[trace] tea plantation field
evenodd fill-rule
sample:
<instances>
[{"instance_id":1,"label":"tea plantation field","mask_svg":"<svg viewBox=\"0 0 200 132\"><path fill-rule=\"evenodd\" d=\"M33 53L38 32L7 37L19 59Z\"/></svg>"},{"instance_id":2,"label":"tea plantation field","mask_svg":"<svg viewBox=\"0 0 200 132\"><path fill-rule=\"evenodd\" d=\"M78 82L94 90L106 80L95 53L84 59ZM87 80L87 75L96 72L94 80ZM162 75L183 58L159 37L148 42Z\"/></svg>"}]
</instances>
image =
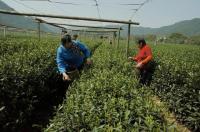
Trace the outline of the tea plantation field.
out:
<instances>
[{"instance_id":1,"label":"tea plantation field","mask_svg":"<svg viewBox=\"0 0 200 132\"><path fill-rule=\"evenodd\" d=\"M86 67L81 73L81 77L73 82L68 89L66 93L66 97L60 105L54 107L54 114L50 115L50 120L45 124L41 119L40 123L33 122L36 110L43 104L41 102L51 102L59 99L55 91L62 87L59 83L56 70L55 57L56 50L59 45L59 38L45 38L39 42L34 38L20 37L22 38L0 38L0 118L0 129L6 131L17 131L24 130L27 126L48 132L61 131L61 132L70 131L163 131L180 131L177 125L169 121L163 114L163 108L155 103L152 98L158 96L165 105L164 109L175 114L176 121L193 131L200 131L200 47L198 46L169 44L152 46L153 51L157 66L152 83L150 87L141 87L138 83L136 72L134 68L134 63L128 61L125 54L125 42L121 41L120 48L116 50L116 46L110 45L106 41L102 43L98 40L83 40L92 51L92 58L94 63L90 68ZM134 55L137 50L135 45L131 45L130 55Z\"/></svg>"},{"instance_id":2,"label":"tea plantation field","mask_svg":"<svg viewBox=\"0 0 200 132\"><path fill-rule=\"evenodd\" d=\"M124 55L125 51L123 46L118 50L113 51L110 46L101 46L93 56L94 64L93 68L84 72L80 80L74 83L70 88L66 95L68 98L60 107L52 121L45 131L126 131L182 131L174 124L169 124L168 120L164 118L160 107L156 105L152 100L152 96L157 95L165 102L168 110L175 113L175 117L177 121L183 124L193 131L199 131L199 108L200 104L199 81L200 72L196 72L200 68L199 62L200 50L198 46L178 45L169 45L162 45L152 46L155 58L158 64L151 87L147 87L141 88L138 84L136 74L133 68L133 64L128 63ZM136 51L133 45L130 54L134 54Z\"/></svg>"}]
</instances>

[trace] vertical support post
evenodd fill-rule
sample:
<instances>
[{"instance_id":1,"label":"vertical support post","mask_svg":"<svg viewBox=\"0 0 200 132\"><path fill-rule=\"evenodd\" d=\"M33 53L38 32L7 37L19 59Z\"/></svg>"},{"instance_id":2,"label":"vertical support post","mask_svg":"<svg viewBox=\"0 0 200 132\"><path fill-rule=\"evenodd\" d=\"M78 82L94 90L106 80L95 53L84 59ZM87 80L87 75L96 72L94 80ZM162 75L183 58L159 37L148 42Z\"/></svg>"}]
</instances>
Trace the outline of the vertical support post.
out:
<instances>
[{"instance_id":1,"label":"vertical support post","mask_svg":"<svg viewBox=\"0 0 200 132\"><path fill-rule=\"evenodd\" d=\"M86 30L84 29L83 35L84 33L84 40L86 37Z\"/></svg>"},{"instance_id":2,"label":"vertical support post","mask_svg":"<svg viewBox=\"0 0 200 132\"><path fill-rule=\"evenodd\" d=\"M62 38L63 34L64 29L61 29L60 37L61 36Z\"/></svg>"},{"instance_id":3,"label":"vertical support post","mask_svg":"<svg viewBox=\"0 0 200 132\"><path fill-rule=\"evenodd\" d=\"M113 45L115 48L115 32L113 32Z\"/></svg>"},{"instance_id":4,"label":"vertical support post","mask_svg":"<svg viewBox=\"0 0 200 132\"><path fill-rule=\"evenodd\" d=\"M40 22L38 20L38 38L40 42L40 39L41 35L40 32L41 32L40 29Z\"/></svg>"},{"instance_id":5,"label":"vertical support post","mask_svg":"<svg viewBox=\"0 0 200 132\"><path fill-rule=\"evenodd\" d=\"M130 32L131 24L128 24L128 31L127 42L126 55L127 59L128 57L129 46L130 40Z\"/></svg>"},{"instance_id":6,"label":"vertical support post","mask_svg":"<svg viewBox=\"0 0 200 132\"><path fill-rule=\"evenodd\" d=\"M118 35L118 39L117 48L119 48L120 36L120 32L121 28L119 28Z\"/></svg>"},{"instance_id":7,"label":"vertical support post","mask_svg":"<svg viewBox=\"0 0 200 132\"><path fill-rule=\"evenodd\" d=\"M6 37L6 25L4 28L4 37Z\"/></svg>"},{"instance_id":8,"label":"vertical support post","mask_svg":"<svg viewBox=\"0 0 200 132\"><path fill-rule=\"evenodd\" d=\"M110 33L109 32L108 43L111 44L112 44L112 38Z\"/></svg>"}]
</instances>

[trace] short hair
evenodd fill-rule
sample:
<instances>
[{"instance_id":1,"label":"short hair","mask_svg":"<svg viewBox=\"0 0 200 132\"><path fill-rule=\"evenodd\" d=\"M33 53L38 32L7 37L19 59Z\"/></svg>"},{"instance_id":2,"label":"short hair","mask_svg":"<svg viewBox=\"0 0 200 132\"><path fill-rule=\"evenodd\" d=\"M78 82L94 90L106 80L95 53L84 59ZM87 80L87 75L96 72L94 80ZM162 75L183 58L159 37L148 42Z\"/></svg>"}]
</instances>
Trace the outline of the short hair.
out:
<instances>
[{"instance_id":1,"label":"short hair","mask_svg":"<svg viewBox=\"0 0 200 132\"><path fill-rule=\"evenodd\" d=\"M145 39L138 39L138 44L142 43L142 45L146 45L146 43Z\"/></svg>"},{"instance_id":2,"label":"short hair","mask_svg":"<svg viewBox=\"0 0 200 132\"><path fill-rule=\"evenodd\" d=\"M67 35L63 35L61 39L61 42L63 45L67 43L72 42L71 37L68 33Z\"/></svg>"}]
</instances>

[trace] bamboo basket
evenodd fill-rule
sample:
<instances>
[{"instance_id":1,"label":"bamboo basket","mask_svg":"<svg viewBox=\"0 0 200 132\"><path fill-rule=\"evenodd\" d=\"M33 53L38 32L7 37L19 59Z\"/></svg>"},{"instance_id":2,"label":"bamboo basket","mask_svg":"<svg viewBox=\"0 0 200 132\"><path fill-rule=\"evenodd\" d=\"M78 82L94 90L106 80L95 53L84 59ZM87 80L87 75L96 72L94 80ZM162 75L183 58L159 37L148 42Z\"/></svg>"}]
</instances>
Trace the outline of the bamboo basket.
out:
<instances>
[{"instance_id":1,"label":"bamboo basket","mask_svg":"<svg viewBox=\"0 0 200 132\"><path fill-rule=\"evenodd\" d=\"M69 76L71 80L74 80L80 77L80 74L78 69L75 69L75 70L67 72L68 77Z\"/></svg>"}]
</instances>

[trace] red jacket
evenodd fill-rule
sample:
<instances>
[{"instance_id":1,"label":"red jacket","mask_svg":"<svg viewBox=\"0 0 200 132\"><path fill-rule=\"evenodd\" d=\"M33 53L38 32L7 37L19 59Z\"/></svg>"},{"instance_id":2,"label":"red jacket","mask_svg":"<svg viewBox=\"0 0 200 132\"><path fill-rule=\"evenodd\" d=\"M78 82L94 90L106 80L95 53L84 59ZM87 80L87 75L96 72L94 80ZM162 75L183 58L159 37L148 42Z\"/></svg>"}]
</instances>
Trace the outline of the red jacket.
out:
<instances>
[{"instance_id":1,"label":"red jacket","mask_svg":"<svg viewBox=\"0 0 200 132\"><path fill-rule=\"evenodd\" d=\"M152 52L150 47L146 44L147 45L143 46L140 50L139 48L139 52L134 58L133 56L133 60L137 62L138 63L142 63L144 66L146 64L153 59L153 57Z\"/></svg>"}]
</instances>

